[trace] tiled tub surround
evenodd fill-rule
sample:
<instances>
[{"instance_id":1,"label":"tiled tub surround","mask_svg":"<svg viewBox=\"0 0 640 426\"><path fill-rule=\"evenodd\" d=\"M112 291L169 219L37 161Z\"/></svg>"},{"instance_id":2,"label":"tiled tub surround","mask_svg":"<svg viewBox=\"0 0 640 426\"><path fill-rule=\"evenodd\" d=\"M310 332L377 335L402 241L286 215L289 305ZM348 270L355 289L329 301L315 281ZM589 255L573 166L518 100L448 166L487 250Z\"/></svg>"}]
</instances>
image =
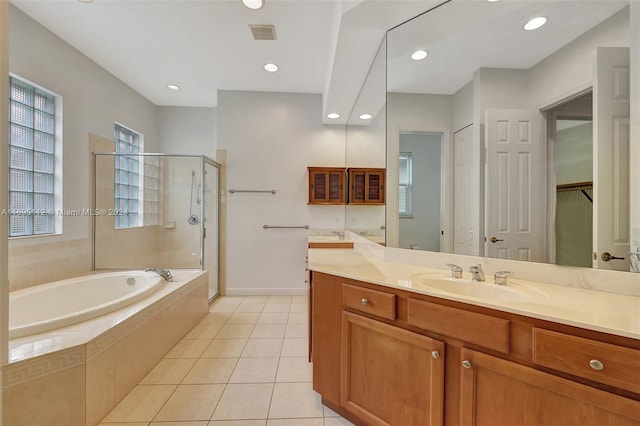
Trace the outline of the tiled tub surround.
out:
<instances>
[{"instance_id":1,"label":"tiled tub surround","mask_svg":"<svg viewBox=\"0 0 640 426\"><path fill-rule=\"evenodd\" d=\"M3 368L3 425L95 425L105 416L208 311L208 272L177 269L174 273L175 280L140 302L91 320L48 332L11 340L9 346L9 364Z\"/></svg>"},{"instance_id":2,"label":"tiled tub surround","mask_svg":"<svg viewBox=\"0 0 640 426\"><path fill-rule=\"evenodd\" d=\"M351 233L349 238L354 240L354 249L309 249L309 268L315 271L467 303L559 323L636 339L640 339L640 274L564 267L554 265L409 250L383 247ZM509 279L514 289L519 286L532 289L533 293L528 300L504 300L490 295L473 297L437 291L423 284L422 280L435 279L448 279L451 274L446 268L447 263L459 264L465 271L459 284L470 281L469 266L481 263L488 281L477 286L493 286L493 273L502 270L508 270L514 273ZM454 279L450 285L457 285Z\"/></svg>"}]
</instances>

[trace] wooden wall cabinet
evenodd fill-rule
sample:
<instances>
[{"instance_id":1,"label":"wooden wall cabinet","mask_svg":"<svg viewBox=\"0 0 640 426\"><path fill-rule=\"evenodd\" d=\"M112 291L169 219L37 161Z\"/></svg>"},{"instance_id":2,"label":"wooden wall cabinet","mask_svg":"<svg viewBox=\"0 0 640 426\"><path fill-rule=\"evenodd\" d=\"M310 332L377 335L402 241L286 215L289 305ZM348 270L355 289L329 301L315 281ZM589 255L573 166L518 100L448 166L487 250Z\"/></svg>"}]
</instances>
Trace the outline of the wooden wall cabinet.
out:
<instances>
[{"instance_id":1,"label":"wooden wall cabinet","mask_svg":"<svg viewBox=\"0 0 640 426\"><path fill-rule=\"evenodd\" d=\"M346 198L345 196L346 192L346 168L328 167L323 168L317 167L308 167L309 179L309 195L308 204L345 204Z\"/></svg>"},{"instance_id":2,"label":"wooden wall cabinet","mask_svg":"<svg viewBox=\"0 0 640 426\"><path fill-rule=\"evenodd\" d=\"M562 426L572 424L583 426L619 425L624 426L640 426L640 341L531 318L316 272L311 272L310 349L313 362L313 385L325 404L358 425L391 426L434 425L457 426Z\"/></svg>"},{"instance_id":3,"label":"wooden wall cabinet","mask_svg":"<svg viewBox=\"0 0 640 426\"><path fill-rule=\"evenodd\" d=\"M377 205L381 205L385 203L385 169L375 168L348 168L349 188L349 204Z\"/></svg>"}]
</instances>

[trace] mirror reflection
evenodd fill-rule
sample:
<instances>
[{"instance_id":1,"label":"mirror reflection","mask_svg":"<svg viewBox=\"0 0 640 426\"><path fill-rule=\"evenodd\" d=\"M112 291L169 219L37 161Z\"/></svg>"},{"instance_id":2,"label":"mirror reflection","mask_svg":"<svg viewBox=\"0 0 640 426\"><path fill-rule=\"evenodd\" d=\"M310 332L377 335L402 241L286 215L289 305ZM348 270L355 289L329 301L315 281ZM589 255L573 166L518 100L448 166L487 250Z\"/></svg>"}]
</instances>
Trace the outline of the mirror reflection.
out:
<instances>
[{"instance_id":1,"label":"mirror reflection","mask_svg":"<svg viewBox=\"0 0 640 426\"><path fill-rule=\"evenodd\" d=\"M445 4L387 32L387 186L386 238L388 246L630 271L629 252L640 244L640 213L631 211L638 184L631 179L640 160L629 159L639 142L630 131L630 104L639 101L630 94L630 57L638 58L637 45L630 52L630 9L639 6L628 1L539 1L497 2L456 0ZM530 19L543 16L547 21L536 29L524 29Z\"/></svg>"}]
</instances>

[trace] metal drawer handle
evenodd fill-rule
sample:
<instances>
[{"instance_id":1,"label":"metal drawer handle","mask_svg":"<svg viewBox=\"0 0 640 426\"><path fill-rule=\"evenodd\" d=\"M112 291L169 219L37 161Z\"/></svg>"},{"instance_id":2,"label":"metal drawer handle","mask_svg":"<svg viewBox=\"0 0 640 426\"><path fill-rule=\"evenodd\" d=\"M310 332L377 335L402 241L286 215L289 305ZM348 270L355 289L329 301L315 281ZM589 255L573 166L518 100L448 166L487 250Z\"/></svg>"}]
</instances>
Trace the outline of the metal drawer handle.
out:
<instances>
[{"instance_id":1,"label":"metal drawer handle","mask_svg":"<svg viewBox=\"0 0 640 426\"><path fill-rule=\"evenodd\" d=\"M438 351L437 350L433 350L435 351L431 351L433 352L431 353L433 358L435 359L439 359L440 355Z\"/></svg>"},{"instance_id":2,"label":"metal drawer handle","mask_svg":"<svg viewBox=\"0 0 640 426\"><path fill-rule=\"evenodd\" d=\"M598 371L603 370L604 366L602 362L596 359L593 359L589 361L589 363L590 367Z\"/></svg>"},{"instance_id":3,"label":"metal drawer handle","mask_svg":"<svg viewBox=\"0 0 640 426\"><path fill-rule=\"evenodd\" d=\"M472 365L470 361L469 360L465 360L463 361L462 362L462 366L466 369L472 368L471 367Z\"/></svg>"},{"instance_id":4,"label":"metal drawer handle","mask_svg":"<svg viewBox=\"0 0 640 426\"><path fill-rule=\"evenodd\" d=\"M361 302L363 305L367 305L368 304L368 300L367 298L363 298L362 297Z\"/></svg>"}]
</instances>

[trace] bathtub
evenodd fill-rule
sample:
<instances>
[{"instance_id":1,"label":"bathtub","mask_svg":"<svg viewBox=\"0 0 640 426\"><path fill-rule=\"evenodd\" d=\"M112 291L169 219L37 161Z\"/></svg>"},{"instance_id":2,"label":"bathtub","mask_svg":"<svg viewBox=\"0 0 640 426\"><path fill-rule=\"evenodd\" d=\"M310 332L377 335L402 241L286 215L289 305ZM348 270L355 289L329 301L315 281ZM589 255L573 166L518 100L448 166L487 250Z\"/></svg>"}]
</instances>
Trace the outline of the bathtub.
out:
<instances>
[{"instance_id":1,"label":"bathtub","mask_svg":"<svg viewBox=\"0 0 640 426\"><path fill-rule=\"evenodd\" d=\"M146 297L163 286L163 280L155 272L125 271L96 274L40 285L10 293L9 310L9 338L17 338L52 330L88 320L122 308Z\"/></svg>"}]
</instances>

